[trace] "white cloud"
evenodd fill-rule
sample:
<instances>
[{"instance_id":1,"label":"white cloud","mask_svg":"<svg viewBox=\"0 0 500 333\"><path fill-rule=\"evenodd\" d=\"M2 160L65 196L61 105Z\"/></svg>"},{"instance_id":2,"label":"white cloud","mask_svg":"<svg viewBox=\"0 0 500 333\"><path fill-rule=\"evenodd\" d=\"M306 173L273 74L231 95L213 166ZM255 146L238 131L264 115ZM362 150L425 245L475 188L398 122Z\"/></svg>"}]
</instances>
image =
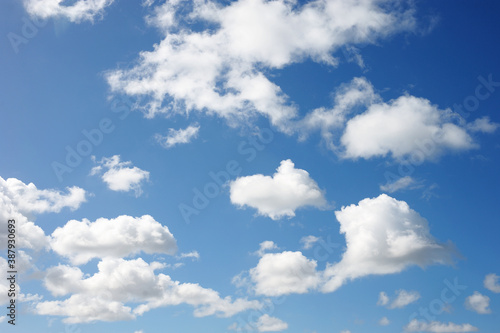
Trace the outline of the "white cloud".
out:
<instances>
[{"instance_id":1,"label":"white cloud","mask_svg":"<svg viewBox=\"0 0 500 333\"><path fill-rule=\"evenodd\" d=\"M268 253L263 255L256 267L250 269L249 274L253 289L258 295L276 296L294 293L306 293L312 290L319 290L325 293L333 292L347 281L369 275L381 275L397 273L412 265L423 267L432 264L450 264L456 251L452 243L444 244L439 242L430 234L427 221L403 202L383 194L376 198L362 200L358 204L345 207L335 213L341 226L339 231L345 234L347 246L340 262L327 264L324 271L316 271L317 261L307 258L300 252L285 251L280 253ZM401 308L419 299L419 292L399 290L388 308ZM232 282L241 286L247 285L250 281L240 274ZM390 300L385 292L380 292L378 305L388 305Z\"/></svg>"},{"instance_id":2,"label":"white cloud","mask_svg":"<svg viewBox=\"0 0 500 333\"><path fill-rule=\"evenodd\" d=\"M85 190L75 186L67 188L68 193L66 194L56 190L50 189L40 190L32 183L26 184L15 178L9 178L6 180L0 177L0 191L4 196L8 197L9 201L23 214L29 214L33 213L37 214L51 212L60 212L63 208L67 207L73 210L78 209L82 203L86 201L85 194Z\"/></svg>"},{"instance_id":3,"label":"white cloud","mask_svg":"<svg viewBox=\"0 0 500 333\"><path fill-rule=\"evenodd\" d=\"M295 168L294 163L290 160L283 160L277 170L272 177L259 174L238 178L230 183L230 198L232 203L241 206L249 206L257 209L259 214L267 216L275 220L286 216L291 217L295 216L295 210L305 206L312 206L320 208L326 207L327 203L323 192L305 170Z\"/></svg>"},{"instance_id":4,"label":"white cloud","mask_svg":"<svg viewBox=\"0 0 500 333\"><path fill-rule=\"evenodd\" d=\"M312 248L313 245L320 240L320 238L312 235L307 235L309 236L305 236L300 239L300 243L304 244L303 245L302 248L306 250Z\"/></svg>"},{"instance_id":5,"label":"white cloud","mask_svg":"<svg viewBox=\"0 0 500 333\"><path fill-rule=\"evenodd\" d=\"M147 18L150 24L157 27L166 36L150 51L141 52L135 67L110 71L106 76L112 91L145 98L143 106L150 117L158 113L188 113L191 109L218 115L231 121L244 122L256 115L264 115L283 130L287 131L286 122L296 116L296 111L280 88L265 75L269 69L279 69L291 64L309 59L330 65L337 65L337 60L331 54L344 45L374 43L380 39L401 31L413 30L415 22L413 9L401 10L396 1L384 1L383 5L377 0L350 2L335 0L317 0L301 5L293 1L238 0L225 5L210 1L195 1L191 12L187 12L182 1L169 1L156 9L154 15ZM201 31L195 29L207 24L211 27Z\"/></svg>"},{"instance_id":6,"label":"white cloud","mask_svg":"<svg viewBox=\"0 0 500 333\"><path fill-rule=\"evenodd\" d=\"M444 333L454 333L471 332L475 332L479 329L469 324L465 324L445 323L434 321L431 322L421 321L414 319L403 329L408 332L421 332Z\"/></svg>"},{"instance_id":7,"label":"white cloud","mask_svg":"<svg viewBox=\"0 0 500 333\"><path fill-rule=\"evenodd\" d=\"M385 292L379 292L379 299L376 305L387 306L388 309L402 308L416 301L420 298L420 294L418 292L414 291L398 290L394 299L390 303L390 299Z\"/></svg>"},{"instance_id":8,"label":"white cloud","mask_svg":"<svg viewBox=\"0 0 500 333\"><path fill-rule=\"evenodd\" d=\"M468 150L478 147L471 136L472 132L492 133L500 124L492 123L487 117L478 119L472 123L467 123L449 109L440 109L428 100L409 95L404 95L385 103L372 85L366 78L359 77L353 79L350 83L342 85L335 93L333 108L328 109L323 107L316 109L309 113L301 120L293 122L293 131L299 133L299 138L303 140L313 131L319 130L327 147L342 157L352 159L391 156L396 159L413 158L414 163L421 163L426 160L432 160L447 150L458 151ZM458 124L453 124L454 119Z\"/></svg>"},{"instance_id":9,"label":"white cloud","mask_svg":"<svg viewBox=\"0 0 500 333\"><path fill-rule=\"evenodd\" d=\"M416 301L420 298L420 294L416 291L412 291L398 290L396 293L396 297L392 302L389 307L390 309L401 308L402 308Z\"/></svg>"},{"instance_id":10,"label":"white cloud","mask_svg":"<svg viewBox=\"0 0 500 333\"><path fill-rule=\"evenodd\" d=\"M259 332L276 332L285 330L288 328L288 324L278 318L269 316L268 314L265 314L260 317L259 318L257 322L252 326L255 326Z\"/></svg>"},{"instance_id":11,"label":"white cloud","mask_svg":"<svg viewBox=\"0 0 500 333\"><path fill-rule=\"evenodd\" d=\"M465 303L466 308L472 311L474 311L480 314L487 314L491 313L491 309L489 309L490 298L476 291L472 295L467 297Z\"/></svg>"},{"instance_id":12,"label":"white cloud","mask_svg":"<svg viewBox=\"0 0 500 333\"><path fill-rule=\"evenodd\" d=\"M136 196L140 196L142 193L142 183L149 180L149 172L136 167L132 167L132 162L129 161L125 162L120 162L120 155L115 155L109 158L104 158L100 161L97 162L98 165L92 169L90 174L93 175L100 174L104 168L106 171L101 178L107 184L108 188L114 191L122 191L126 192L134 190ZM95 157L93 157L94 161Z\"/></svg>"},{"instance_id":13,"label":"white cloud","mask_svg":"<svg viewBox=\"0 0 500 333\"><path fill-rule=\"evenodd\" d=\"M347 280L373 274L386 274L397 273L412 265L424 266L437 263L442 264L448 264L452 262L452 255L454 251L452 245L440 243L430 234L427 221L416 212L410 208L406 202L397 200L383 194L375 198L362 200L356 205L347 206L335 212L337 219L340 223L340 232L345 234L347 247L340 262L333 264L328 264L325 270L325 277L328 281L323 287L323 292L330 292L335 290Z\"/></svg>"},{"instance_id":14,"label":"white cloud","mask_svg":"<svg viewBox=\"0 0 500 333\"><path fill-rule=\"evenodd\" d=\"M40 315L61 316L68 317L62 321L69 323L76 323L100 321L114 321L131 320L135 318L131 312L131 308L123 305L122 303L97 296L91 295L85 295L77 294L63 301L47 301L41 302L36 305L36 313Z\"/></svg>"},{"instance_id":15,"label":"white cloud","mask_svg":"<svg viewBox=\"0 0 500 333\"><path fill-rule=\"evenodd\" d=\"M495 293L500 293L500 285L499 281L500 277L497 275L493 273L486 275L485 279L484 280L484 287L491 291Z\"/></svg>"},{"instance_id":16,"label":"white cloud","mask_svg":"<svg viewBox=\"0 0 500 333\"><path fill-rule=\"evenodd\" d=\"M73 264L83 264L94 258L113 257L117 258L136 254L142 251L149 254L160 253L174 255L177 249L176 242L168 227L162 225L149 215L145 215L141 217L134 217L123 215L113 219L100 218L93 222L85 219L81 221L71 220L62 227L58 227L52 234L50 243L53 250L57 253L70 259Z\"/></svg>"},{"instance_id":17,"label":"white cloud","mask_svg":"<svg viewBox=\"0 0 500 333\"><path fill-rule=\"evenodd\" d=\"M324 141L327 147L332 150L340 153L340 149L336 142L339 138L338 132L344 127L349 115L359 108L381 101L380 96L375 93L374 88L365 78L354 78L350 83L341 85L337 90L334 99L334 106L329 109L323 107L316 109L309 113L301 120L295 123L296 130L300 133L300 139L304 140L310 132L319 130Z\"/></svg>"},{"instance_id":18,"label":"white cloud","mask_svg":"<svg viewBox=\"0 0 500 333\"><path fill-rule=\"evenodd\" d=\"M379 325L384 326L386 326L390 324L390 322L388 318L387 317L383 317L379 320L378 324L379 322Z\"/></svg>"},{"instance_id":19,"label":"white cloud","mask_svg":"<svg viewBox=\"0 0 500 333\"><path fill-rule=\"evenodd\" d=\"M315 260L308 259L299 252L286 251L281 253L270 253L263 255L256 267L250 270L250 276L255 285L255 290L256 294L270 296L278 296L293 293L307 293L309 290L317 288L320 282L320 277L316 270L317 264Z\"/></svg>"},{"instance_id":20,"label":"white cloud","mask_svg":"<svg viewBox=\"0 0 500 333\"><path fill-rule=\"evenodd\" d=\"M69 5L64 4L65 0L24 0L24 6L29 14L45 19L53 17L63 17L69 20L69 21L78 23L82 21L93 21L96 16L102 16L105 8L111 5L115 0L78 0Z\"/></svg>"},{"instance_id":21,"label":"white cloud","mask_svg":"<svg viewBox=\"0 0 500 333\"><path fill-rule=\"evenodd\" d=\"M46 287L55 296L71 294L69 298L62 300L39 302L36 306L36 313L43 315L61 316L66 317L63 322L72 323L80 323L96 321L108 321L129 320L150 310L159 307L183 304L188 304L194 307L194 315L199 317L213 315L228 317L248 309L259 309L262 305L257 301L249 301L245 299L237 299L233 301L230 297L221 298L216 291L204 288L197 284L187 283L182 283L172 280L167 274L155 274L156 270L164 268L164 264L156 262L149 264L141 259L130 260L106 258L98 263L98 272L88 278L79 268L62 265L50 268L47 272L44 282ZM135 308L130 307L126 304L133 304Z\"/></svg>"},{"instance_id":22,"label":"white cloud","mask_svg":"<svg viewBox=\"0 0 500 333\"><path fill-rule=\"evenodd\" d=\"M377 305L381 305L384 306L388 304L389 300L389 298L385 292L380 292L379 294L379 298L377 304Z\"/></svg>"},{"instance_id":23,"label":"white cloud","mask_svg":"<svg viewBox=\"0 0 500 333\"><path fill-rule=\"evenodd\" d=\"M7 316L0 316L0 323L3 323L1 322L5 321L6 317Z\"/></svg>"},{"instance_id":24,"label":"white cloud","mask_svg":"<svg viewBox=\"0 0 500 333\"><path fill-rule=\"evenodd\" d=\"M79 208L82 203L86 201L84 189L76 187L67 188L66 194L56 190L50 189L39 190L33 183L26 184L19 180L14 178L10 178L6 180L0 177L0 227L0 248L6 248L7 240L7 221L13 218L16 222L17 237L16 242L19 249L23 248L35 250L41 250L48 246L48 239L42 229L33 222L33 215L38 214L51 212L56 213L67 207L73 210Z\"/></svg>"},{"instance_id":25,"label":"white cloud","mask_svg":"<svg viewBox=\"0 0 500 333\"><path fill-rule=\"evenodd\" d=\"M468 124L467 127L471 132L475 132L492 133L496 131L496 130L500 125L500 124L496 123L492 123L488 117L477 118L474 122Z\"/></svg>"},{"instance_id":26,"label":"white cloud","mask_svg":"<svg viewBox=\"0 0 500 333\"><path fill-rule=\"evenodd\" d=\"M380 190L385 192L392 193L393 193L400 190L405 189L414 184L415 184L415 180L410 176L404 176L406 177L402 177L397 180L393 182L388 182L384 185L380 185Z\"/></svg>"},{"instance_id":27,"label":"white cloud","mask_svg":"<svg viewBox=\"0 0 500 333\"><path fill-rule=\"evenodd\" d=\"M278 249L278 246L272 241L264 241L259 244L259 250L253 253L261 258L265 253L267 251L275 249Z\"/></svg>"},{"instance_id":28,"label":"white cloud","mask_svg":"<svg viewBox=\"0 0 500 333\"><path fill-rule=\"evenodd\" d=\"M178 256L181 258L193 258L193 260L198 260L200 257L199 253L196 251L192 251L187 253L182 253Z\"/></svg>"},{"instance_id":29,"label":"white cloud","mask_svg":"<svg viewBox=\"0 0 500 333\"><path fill-rule=\"evenodd\" d=\"M339 333L351 333L351 331L349 330L344 330Z\"/></svg>"},{"instance_id":30,"label":"white cloud","mask_svg":"<svg viewBox=\"0 0 500 333\"><path fill-rule=\"evenodd\" d=\"M163 147L167 149L179 144L185 144L191 142L191 140L197 137L200 127L196 125L191 125L186 128L177 130L170 128L168 132L168 135L164 136L160 134L156 134L154 137L157 142Z\"/></svg>"},{"instance_id":31,"label":"white cloud","mask_svg":"<svg viewBox=\"0 0 500 333\"><path fill-rule=\"evenodd\" d=\"M377 103L369 105L365 112L354 117L347 122L345 130L341 138L341 142L345 149L343 156L347 158L363 158L367 159L378 156L383 157L389 154L394 158L401 159L415 154L415 159L422 160L432 159L443 151L448 149L457 151L471 149L477 147L465 128L461 127L450 122L451 110L441 110L436 106L431 104L429 100L408 95L404 95L387 103Z\"/></svg>"}]
</instances>

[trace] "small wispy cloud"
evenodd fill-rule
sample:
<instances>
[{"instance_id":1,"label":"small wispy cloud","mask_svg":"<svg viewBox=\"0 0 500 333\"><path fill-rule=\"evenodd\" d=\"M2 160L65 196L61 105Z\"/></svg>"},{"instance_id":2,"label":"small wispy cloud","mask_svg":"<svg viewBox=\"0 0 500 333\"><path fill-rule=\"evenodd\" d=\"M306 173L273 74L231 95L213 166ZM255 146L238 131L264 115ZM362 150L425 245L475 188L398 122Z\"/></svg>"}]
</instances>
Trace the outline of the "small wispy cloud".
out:
<instances>
[{"instance_id":1,"label":"small wispy cloud","mask_svg":"<svg viewBox=\"0 0 500 333\"><path fill-rule=\"evenodd\" d=\"M184 129L180 129L176 130L172 128L169 129L167 135L155 134L154 138L162 147L168 149L175 146L179 144L185 144L190 142L197 137L200 129L200 126L196 124L191 125Z\"/></svg>"}]
</instances>

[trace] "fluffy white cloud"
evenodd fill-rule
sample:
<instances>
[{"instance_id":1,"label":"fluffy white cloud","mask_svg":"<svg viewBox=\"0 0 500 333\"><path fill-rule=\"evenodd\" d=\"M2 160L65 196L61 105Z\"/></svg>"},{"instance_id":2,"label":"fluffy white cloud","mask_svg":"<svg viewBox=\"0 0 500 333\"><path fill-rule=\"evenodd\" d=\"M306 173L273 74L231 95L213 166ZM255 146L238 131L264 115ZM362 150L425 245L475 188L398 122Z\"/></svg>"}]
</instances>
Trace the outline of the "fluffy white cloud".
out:
<instances>
[{"instance_id":1,"label":"fluffy white cloud","mask_svg":"<svg viewBox=\"0 0 500 333\"><path fill-rule=\"evenodd\" d=\"M168 132L168 135L164 136L160 134L156 134L154 137L157 142L163 147L167 149L179 144L185 144L191 142L191 140L197 137L200 127L196 125L191 125L186 128L177 130L170 128Z\"/></svg>"},{"instance_id":2,"label":"fluffy white cloud","mask_svg":"<svg viewBox=\"0 0 500 333\"><path fill-rule=\"evenodd\" d=\"M386 317L384 317L380 319L378 323L380 324L378 325L385 326L386 326L390 324L390 322L388 318Z\"/></svg>"},{"instance_id":3,"label":"fluffy white cloud","mask_svg":"<svg viewBox=\"0 0 500 333\"><path fill-rule=\"evenodd\" d=\"M278 318L269 316L268 314L263 314L254 325L260 333L261 332L276 332L285 330L288 328L288 324Z\"/></svg>"},{"instance_id":4,"label":"fluffy white cloud","mask_svg":"<svg viewBox=\"0 0 500 333\"><path fill-rule=\"evenodd\" d=\"M40 315L61 316L67 317L63 322L70 323L76 323L100 321L110 321L131 320L135 318L131 312L131 308L123 305L122 303L97 296L89 295L83 295L77 294L63 301L47 301L38 303L36 307L36 313Z\"/></svg>"},{"instance_id":5,"label":"fluffy white cloud","mask_svg":"<svg viewBox=\"0 0 500 333\"><path fill-rule=\"evenodd\" d=\"M325 293L333 292L348 280L374 274L381 275L397 273L412 265L423 267L432 264L450 264L456 251L453 244L441 244L430 234L427 221L403 202L383 194L375 198L362 200L358 204L342 208L336 215L341 226L340 231L345 234L347 246L340 262L327 264L324 271L316 271L317 261L306 258L301 252L286 251L279 253L268 253L263 255L256 266L249 271L250 279L257 294L269 296L276 296L294 293L306 293L312 290L319 290ZM419 299L419 292L399 290L388 308L401 308ZM387 305L391 301L385 292L380 292L378 305ZM242 286L250 282L239 274L233 282Z\"/></svg>"},{"instance_id":6,"label":"fluffy white cloud","mask_svg":"<svg viewBox=\"0 0 500 333\"><path fill-rule=\"evenodd\" d=\"M303 243L302 248L307 250L308 249L312 248L313 245L320 240L320 238L312 235L307 235L309 236L305 236L300 239L300 243Z\"/></svg>"},{"instance_id":7,"label":"fluffy white cloud","mask_svg":"<svg viewBox=\"0 0 500 333\"><path fill-rule=\"evenodd\" d=\"M332 150L340 153L340 148L337 143L340 132L344 127L349 115L361 108L380 101L381 99L379 95L375 93L374 88L365 78L354 78L350 83L341 85L336 91L334 99L334 106L329 109L323 107L316 109L309 113L301 120L295 123L295 131L299 132L300 139L303 140L313 131L319 130L326 146Z\"/></svg>"},{"instance_id":8,"label":"fluffy white cloud","mask_svg":"<svg viewBox=\"0 0 500 333\"><path fill-rule=\"evenodd\" d=\"M392 193L393 193L400 190L405 189L415 184L415 180L410 176L404 176L406 177L402 177L397 180L393 182L388 182L384 185L380 185L380 190L385 192Z\"/></svg>"},{"instance_id":9,"label":"fluffy white cloud","mask_svg":"<svg viewBox=\"0 0 500 333\"><path fill-rule=\"evenodd\" d=\"M70 259L72 263L77 265L86 263L93 258L113 257L118 258L136 254L142 251L149 254L156 253L161 253L173 255L177 251L176 241L167 226L163 226L152 217L148 215L137 217L123 215L113 219L100 218L93 222L85 219L81 221L71 220L62 227L58 227L52 234L50 243L53 250L57 253Z\"/></svg>"},{"instance_id":10,"label":"fluffy white cloud","mask_svg":"<svg viewBox=\"0 0 500 333\"><path fill-rule=\"evenodd\" d=\"M74 1L70 4L65 4L66 1L62 0L25 0L23 2L26 9L29 14L45 19L53 17L63 17L69 20L69 21L78 23L82 21L93 21L96 16L102 16L105 8L112 4L115 0L78 0Z\"/></svg>"},{"instance_id":11,"label":"fluffy white cloud","mask_svg":"<svg viewBox=\"0 0 500 333\"><path fill-rule=\"evenodd\" d=\"M230 183L230 198L232 203L241 206L249 206L257 209L259 214L267 216L275 220L285 216L291 217L295 216L295 210L305 206L312 206L320 208L326 207L327 203L323 192L305 170L295 168L294 163L290 160L283 160L277 170L272 177L259 174L238 178Z\"/></svg>"},{"instance_id":12,"label":"fluffy white cloud","mask_svg":"<svg viewBox=\"0 0 500 333\"><path fill-rule=\"evenodd\" d=\"M487 314L491 313L491 309L489 307L490 302L490 298L476 291L472 295L467 297L465 303L466 308L472 311L474 311L480 314Z\"/></svg>"},{"instance_id":13,"label":"fluffy white cloud","mask_svg":"<svg viewBox=\"0 0 500 333\"><path fill-rule=\"evenodd\" d=\"M465 324L445 323L434 321L431 322L421 321L414 319L403 329L408 332L421 332L444 333L454 333L471 332L475 332L479 330L478 328L473 326L469 324Z\"/></svg>"},{"instance_id":14,"label":"fluffy white cloud","mask_svg":"<svg viewBox=\"0 0 500 333\"><path fill-rule=\"evenodd\" d=\"M67 207L73 210L78 209L82 203L86 201L85 194L85 190L78 187L67 187L68 194L65 194L60 191L50 189L40 190L32 183L26 184L15 178L9 178L6 180L0 177L0 192L3 196L7 197L12 204L23 214L27 215L32 214L37 214L51 212L60 212L63 208Z\"/></svg>"},{"instance_id":15,"label":"fluffy white cloud","mask_svg":"<svg viewBox=\"0 0 500 333\"><path fill-rule=\"evenodd\" d=\"M466 129L452 123L449 110L441 110L426 99L405 95L386 103L370 104L365 112L354 117L347 122L344 133L341 138L341 143L345 147L344 158L369 158L391 154L394 158L399 159L418 153L418 159L424 160L432 158L445 149L458 150L466 150L476 147Z\"/></svg>"},{"instance_id":16,"label":"fluffy white cloud","mask_svg":"<svg viewBox=\"0 0 500 333\"><path fill-rule=\"evenodd\" d=\"M389 155L398 160L410 157L417 163L434 158L446 150L458 151L471 149L477 147L471 135L472 132L493 133L500 124L493 123L486 117L478 119L471 123L467 123L461 119L449 109L442 110L428 100L409 95L404 95L388 102L383 102L382 98L375 91L371 83L362 77L353 79L350 83L342 85L336 92L332 109L320 108L312 111L301 120L294 123L294 131L298 132L301 139L305 139L309 133L315 130L319 130L327 147L336 152L339 156L352 159L377 157Z\"/></svg>"},{"instance_id":17,"label":"fluffy white cloud","mask_svg":"<svg viewBox=\"0 0 500 333\"><path fill-rule=\"evenodd\" d=\"M271 296L278 296L293 293L307 293L309 290L317 288L320 282L320 276L316 270L317 262L314 260L307 259L301 252L286 251L281 253L270 253L263 255L256 267L250 269L250 276L255 285L255 290L256 294Z\"/></svg>"},{"instance_id":18,"label":"fluffy white cloud","mask_svg":"<svg viewBox=\"0 0 500 333\"><path fill-rule=\"evenodd\" d=\"M492 123L489 118L490 117L483 117L477 119L473 122L467 125L467 128L472 132L494 133L496 130L500 125L496 123Z\"/></svg>"},{"instance_id":19,"label":"fluffy white cloud","mask_svg":"<svg viewBox=\"0 0 500 333\"><path fill-rule=\"evenodd\" d=\"M194 1L193 6L186 6L184 1L168 1L156 9L154 14L147 19L150 24L157 27L166 36L150 51L142 51L135 67L110 71L106 76L113 92L145 97L144 108L150 117L158 113L188 112L196 110L218 115L231 121L245 121L255 115L264 115L283 130L287 132L286 122L296 116L296 111L280 88L264 74L270 69L278 69L307 59L336 66L337 61L331 54L343 45L373 43L396 32L411 30L416 26L412 8L403 9L393 0L379 1L375 0L353 1L327 0L314 0L302 5L293 1L238 0L225 5L211 1ZM199 26L211 27L200 31Z\"/></svg>"},{"instance_id":20,"label":"fluffy white cloud","mask_svg":"<svg viewBox=\"0 0 500 333\"><path fill-rule=\"evenodd\" d=\"M203 316L214 315L227 317L248 309L259 309L262 305L257 301L249 301L245 299L237 299L233 301L230 297L221 298L216 291L204 288L197 284L187 283L182 283L172 280L168 275L155 273L157 269L161 269L166 265L156 262L148 264L142 259L131 260L104 258L98 265L98 272L88 278L79 268L61 265L49 269L44 280L45 286L55 296L71 295L68 299L60 300L39 302L36 306L36 313L44 315L63 316L65 322L72 323L99 321L112 321L133 319L152 309L165 306L184 304L193 305L195 316ZM128 303L134 304L135 308L127 306Z\"/></svg>"},{"instance_id":21,"label":"fluffy white cloud","mask_svg":"<svg viewBox=\"0 0 500 333\"><path fill-rule=\"evenodd\" d=\"M93 175L100 174L104 168L106 170L101 178L107 184L108 188L114 191L122 191L126 192L134 190L136 196L140 196L143 192L141 187L143 182L149 180L149 172L136 167L132 167L132 162L129 161L125 162L120 162L120 155L115 155L109 158L104 158L100 161L97 162L98 165L92 169L90 174ZM93 158L95 162L95 157L93 157Z\"/></svg>"},{"instance_id":22,"label":"fluffy white cloud","mask_svg":"<svg viewBox=\"0 0 500 333\"><path fill-rule=\"evenodd\" d=\"M454 251L452 245L440 243L430 234L427 221L416 212L410 208L406 202L397 200L382 193L379 197L363 199L356 205L347 206L335 212L337 219L340 223L340 232L345 234L347 248L342 257L341 261L335 264L328 264L324 274L327 281L323 288L323 292L330 292L335 290L347 280L373 274L386 274L397 273L412 265L424 266L435 263L448 264L452 262L452 255Z\"/></svg>"},{"instance_id":23,"label":"fluffy white cloud","mask_svg":"<svg viewBox=\"0 0 500 333\"><path fill-rule=\"evenodd\" d=\"M7 222L10 218L15 220L16 230L17 234L16 241L18 248L23 248L37 250L41 250L48 246L48 239L43 230L32 221L35 214L51 212L60 212L63 208L67 207L73 210L79 208L82 203L86 201L84 189L76 187L67 188L66 194L56 190L48 189L40 190L32 183L26 184L19 180L14 178L10 178L6 180L0 177L0 248L6 248L7 240Z\"/></svg>"},{"instance_id":24,"label":"fluffy white cloud","mask_svg":"<svg viewBox=\"0 0 500 333\"><path fill-rule=\"evenodd\" d=\"M499 281L500 277L497 275L493 273L486 275L484 282L484 286L489 290L495 293L500 293L500 285Z\"/></svg>"},{"instance_id":25,"label":"fluffy white cloud","mask_svg":"<svg viewBox=\"0 0 500 333\"><path fill-rule=\"evenodd\" d=\"M272 241L264 241L259 244L259 250L253 253L261 258L265 253L267 251L275 249L278 249L278 246Z\"/></svg>"}]
</instances>

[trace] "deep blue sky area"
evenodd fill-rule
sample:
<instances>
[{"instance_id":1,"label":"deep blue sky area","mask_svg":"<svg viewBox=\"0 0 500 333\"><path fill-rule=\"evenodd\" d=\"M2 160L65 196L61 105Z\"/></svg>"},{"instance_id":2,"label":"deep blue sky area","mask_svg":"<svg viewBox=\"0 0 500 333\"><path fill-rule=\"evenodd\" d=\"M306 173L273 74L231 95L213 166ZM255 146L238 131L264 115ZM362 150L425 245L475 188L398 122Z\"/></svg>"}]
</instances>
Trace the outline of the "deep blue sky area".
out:
<instances>
[{"instance_id":1,"label":"deep blue sky area","mask_svg":"<svg viewBox=\"0 0 500 333\"><path fill-rule=\"evenodd\" d=\"M179 332L291 332L295 333L462 332L497 333L500 326L499 244L500 154L500 3L496 1L365 1L319 0L307 2L249 0L225 1L93 1L5 0L0 3L0 220L0 305L0 332L113 332L134 333ZM16 326L4 311L10 299L6 282L7 220L11 218L18 220ZM21 256L30 255L22 268ZM386 19L371 21L382 13Z\"/></svg>"}]
</instances>

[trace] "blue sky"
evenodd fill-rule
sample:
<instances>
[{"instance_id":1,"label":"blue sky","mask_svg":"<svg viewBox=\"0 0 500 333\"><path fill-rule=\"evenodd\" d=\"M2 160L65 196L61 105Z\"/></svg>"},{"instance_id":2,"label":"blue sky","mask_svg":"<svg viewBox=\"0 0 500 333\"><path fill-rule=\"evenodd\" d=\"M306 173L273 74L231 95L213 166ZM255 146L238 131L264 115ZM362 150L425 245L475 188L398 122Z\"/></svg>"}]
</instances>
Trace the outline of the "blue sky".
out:
<instances>
[{"instance_id":1,"label":"blue sky","mask_svg":"<svg viewBox=\"0 0 500 333\"><path fill-rule=\"evenodd\" d=\"M500 87L499 6L495 1L271 1L253 0L223 1L7 0L0 3L0 109L2 113L0 149L1 274L7 276L7 220L17 220L15 327L4 312L9 301L7 279L0 279L0 323L3 332L279 332L337 333L390 332L497 332L500 322L498 235Z\"/></svg>"}]
</instances>

